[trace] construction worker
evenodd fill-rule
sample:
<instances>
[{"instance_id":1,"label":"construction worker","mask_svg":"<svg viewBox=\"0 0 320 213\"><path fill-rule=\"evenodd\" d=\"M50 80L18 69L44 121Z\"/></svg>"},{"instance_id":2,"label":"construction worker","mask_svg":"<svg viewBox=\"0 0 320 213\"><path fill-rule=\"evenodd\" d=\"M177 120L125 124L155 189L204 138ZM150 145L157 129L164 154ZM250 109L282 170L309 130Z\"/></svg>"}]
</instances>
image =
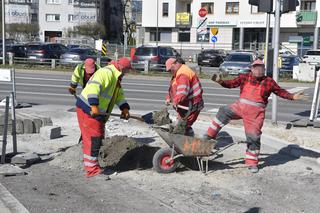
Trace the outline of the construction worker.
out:
<instances>
[{"instance_id":1,"label":"construction worker","mask_svg":"<svg viewBox=\"0 0 320 213\"><path fill-rule=\"evenodd\" d=\"M84 167L88 178L99 174L103 172L98 163L98 157L99 151L104 135L105 122L106 122L115 104L119 107L122 112L121 115L123 119L129 119L130 115L129 113L130 107L125 99L123 90L121 86L121 81L123 77L129 70L131 66L130 60L125 57L121 58L113 64L99 69L94 74L87 83L87 84L78 98L76 104L76 110L83 141Z\"/></svg>"},{"instance_id":2,"label":"construction worker","mask_svg":"<svg viewBox=\"0 0 320 213\"><path fill-rule=\"evenodd\" d=\"M87 58L84 62L76 66L72 75L69 89L68 89L70 94L75 95L76 93L76 89L79 83L83 89L86 85L91 76L99 69L100 69L100 66L95 63L94 59L90 58Z\"/></svg>"},{"instance_id":3,"label":"construction worker","mask_svg":"<svg viewBox=\"0 0 320 213\"><path fill-rule=\"evenodd\" d=\"M166 98L166 104L168 105L171 103L178 114L179 122L185 121L186 128L185 135L193 136L194 134L192 127L193 124L196 120L200 112L204 108L204 104L202 96L203 91L199 79L192 69L185 65L183 59L179 58L169 58L166 62L166 70L172 72L172 77L167 97Z\"/></svg>"},{"instance_id":4,"label":"construction worker","mask_svg":"<svg viewBox=\"0 0 320 213\"><path fill-rule=\"evenodd\" d=\"M220 107L216 116L213 120L207 131L206 139L215 139L221 128L230 122L230 120L243 119L243 123L246 136L247 148L245 158L245 163L253 174L254 173L258 172L258 159L261 143L260 144L261 131L265 117L265 111L268 101L269 96L273 93L285 99L294 100L307 99L303 92L292 94L282 88L270 77L265 76L265 64L259 59L252 63L251 73L245 74L241 74L236 78L232 80L222 80L220 75L214 74L211 79L226 88L235 88L240 86L240 98L233 104L226 106Z\"/></svg>"}]
</instances>

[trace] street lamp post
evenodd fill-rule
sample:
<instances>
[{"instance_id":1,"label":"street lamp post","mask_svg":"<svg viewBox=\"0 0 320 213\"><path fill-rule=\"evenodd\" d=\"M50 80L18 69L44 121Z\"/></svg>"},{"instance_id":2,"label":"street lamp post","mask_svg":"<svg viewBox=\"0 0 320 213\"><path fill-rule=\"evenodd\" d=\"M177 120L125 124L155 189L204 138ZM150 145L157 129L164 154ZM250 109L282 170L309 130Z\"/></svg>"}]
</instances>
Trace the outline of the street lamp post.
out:
<instances>
[{"instance_id":1,"label":"street lamp post","mask_svg":"<svg viewBox=\"0 0 320 213\"><path fill-rule=\"evenodd\" d=\"M2 51L3 61L3 65L5 65L5 58L6 54L5 45L6 41L5 43L5 2L6 1L2 0Z\"/></svg>"},{"instance_id":2,"label":"street lamp post","mask_svg":"<svg viewBox=\"0 0 320 213\"><path fill-rule=\"evenodd\" d=\"M156 38L155 36L156 42L156 46L158 46L158 23L159 19L158 21L159 17L158 18L159 14L159 0L157 0L157 4L156 9L157 7L156 11L157 9L156 16Z\"/></svg>"}]
</instances>

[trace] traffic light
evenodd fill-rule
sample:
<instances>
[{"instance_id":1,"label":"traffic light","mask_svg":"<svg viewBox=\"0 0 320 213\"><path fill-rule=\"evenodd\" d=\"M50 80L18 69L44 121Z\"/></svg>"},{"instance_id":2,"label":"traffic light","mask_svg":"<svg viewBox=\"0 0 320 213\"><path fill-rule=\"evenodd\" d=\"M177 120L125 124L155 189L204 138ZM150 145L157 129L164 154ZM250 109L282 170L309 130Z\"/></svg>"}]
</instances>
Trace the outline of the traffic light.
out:
<instances>
[{"instance_id":1,"label":"traffic light","mask_svg":"<svg viewBox=\"0 0 320 213\"><path fill-rule=\"evenodd\" d=\"M283 0L283 5L282 12L285 13L292 11L296 11L296 7L299 6L299 1L297 0Z\"/></svg>"},{"instance_id":2,"label":"traffic light","mask_svg":"<svg viewBox=\"0 0 320 213\"><path fill-rule=\"evenodd\" d=\"M273 10L273 0L259 0L258 11L261 12L271 13Z\"/></svg>"},{"instance_id":3,"label":"traffic light","mask_svg":"<svg viewBox=\"0 0 320 213\"><path fill-rule=\"evenodd\" d=\"M258 7L258 11L261 12L271 13L273 10L273 0L249 0L249 4L252 5L256 6Z\"/></svg>"}]
</instances>

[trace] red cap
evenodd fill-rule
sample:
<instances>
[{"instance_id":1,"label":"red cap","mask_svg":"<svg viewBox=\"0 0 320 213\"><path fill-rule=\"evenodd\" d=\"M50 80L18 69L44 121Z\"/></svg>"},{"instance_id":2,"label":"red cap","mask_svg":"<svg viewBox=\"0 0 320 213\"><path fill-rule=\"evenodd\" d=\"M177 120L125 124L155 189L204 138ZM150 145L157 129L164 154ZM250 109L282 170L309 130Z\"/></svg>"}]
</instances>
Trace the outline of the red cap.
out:
<instances>
[{"instance_id":1,"label":"red cap","mask_svg":"<svg viewBox=\"0 0 320 213\"><path fill-rule=\"evenodd\" d=\"M176 60L175 58L171 58L167 59L167 60L165 64L166 68L166 71L170 71L171 68L173 64Z\"/></svg>"},{"instance_id":2,"label":"red cap","mask_svg":"<svg viewBox=\"0 0 320 213\"><path fill-rule=\"evenodd\" d=\"M131 69L131 63L129 59L125 57L121 57L123 58L118 59L117 63L118 65L122 65L123 69Z\"/></svg>"},{"instance_id":3,"label":"red cap","mask_svg":"<svg viewBox=\"0 0 320 213\"><path fill-rule=\"evenodd\" d=\"M94 59L90 58L87 58L84 63L85 72L89 74L91 74L95 72L95 63Z\"/></svg>"},{"instance_id":4,"label":"red cap","mask_svg":"<svg viewBox=\"0 0 320 213\"><path fill-rule=\"evenodd\" d=\"M252 66L258 66L256 65L260 66L258 65L265 66L264 62L262 60L258 59L256 60L252 63Z\"/></svg>"}]
</instances>

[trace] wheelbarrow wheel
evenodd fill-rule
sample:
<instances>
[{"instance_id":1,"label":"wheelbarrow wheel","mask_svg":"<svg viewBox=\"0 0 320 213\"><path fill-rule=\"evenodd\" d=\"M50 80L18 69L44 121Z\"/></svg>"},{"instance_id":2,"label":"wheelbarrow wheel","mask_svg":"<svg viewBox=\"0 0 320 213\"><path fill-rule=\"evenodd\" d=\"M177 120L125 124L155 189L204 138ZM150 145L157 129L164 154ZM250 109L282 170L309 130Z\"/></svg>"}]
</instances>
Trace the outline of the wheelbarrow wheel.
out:
<instances>
[{"instance_id":1,"label":"wheelbarrow wheel","mask_svg":"<svg viewBox=\"0 0 320 213\"><path fill-rule=\"evenodd\" d=\"M162 148L157 151L153 157L153 168L159 173L171 173L175 171L179 163L177 159L173 160L170 160L172 152L172 149L168 147L164 148ZM174 155L172 156L176 155L176 153L174 150Z\"/></svg>"}]
</instances>

